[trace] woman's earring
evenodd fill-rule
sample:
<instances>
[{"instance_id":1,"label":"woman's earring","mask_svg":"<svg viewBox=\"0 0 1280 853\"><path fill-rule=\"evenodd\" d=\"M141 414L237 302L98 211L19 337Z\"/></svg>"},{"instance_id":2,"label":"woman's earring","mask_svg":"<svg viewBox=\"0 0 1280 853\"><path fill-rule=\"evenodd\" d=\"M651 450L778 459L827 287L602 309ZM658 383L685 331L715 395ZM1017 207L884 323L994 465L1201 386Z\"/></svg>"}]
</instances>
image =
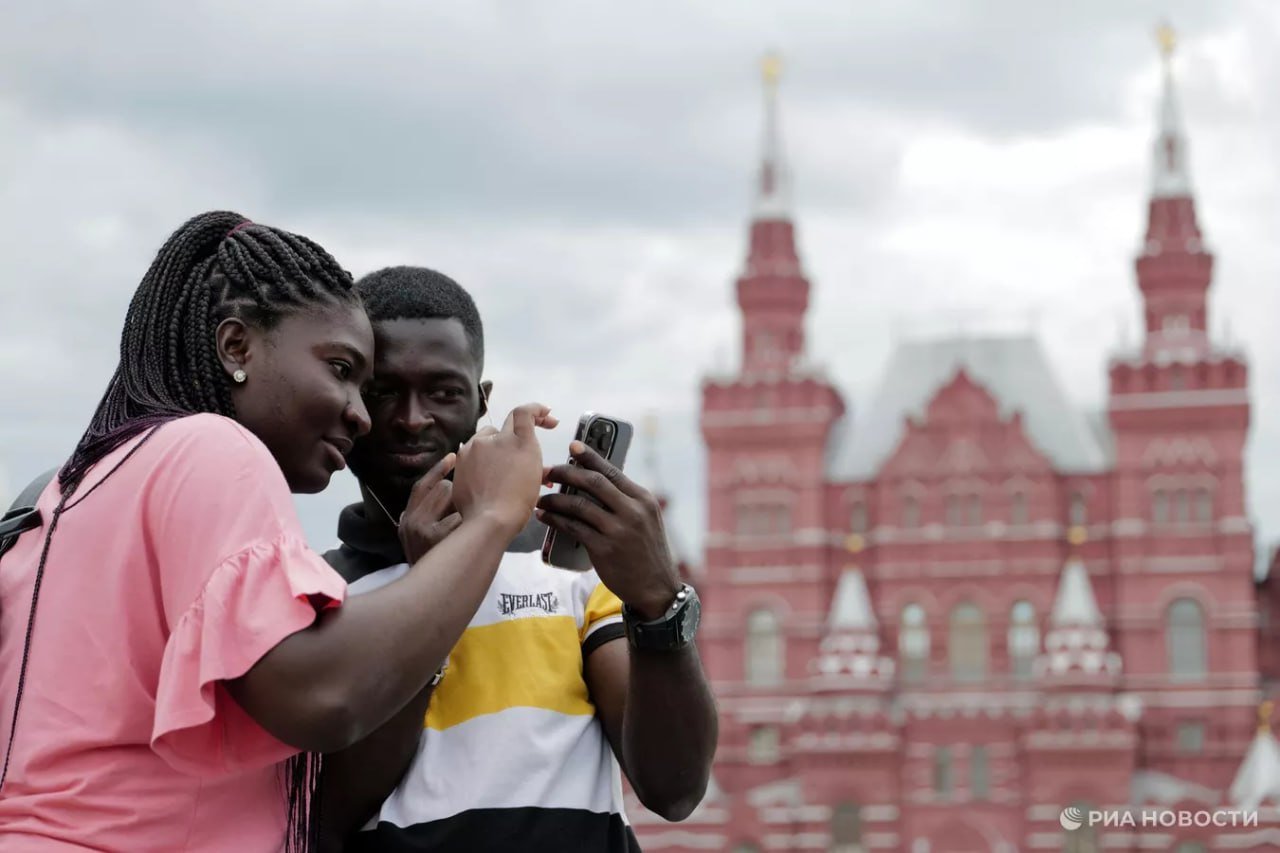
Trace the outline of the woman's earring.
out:
<instances>
[{"instance_id":1,"label":"woman's earring","mask_svg":"<svg viewBox=\"0 0 1280 853\"><path fill-rule=\"evenodd\" d=\"M236 369L231 376L236 383L241 384L247 380L247 375L243 369Z\"/></svg>"}]
</instances>

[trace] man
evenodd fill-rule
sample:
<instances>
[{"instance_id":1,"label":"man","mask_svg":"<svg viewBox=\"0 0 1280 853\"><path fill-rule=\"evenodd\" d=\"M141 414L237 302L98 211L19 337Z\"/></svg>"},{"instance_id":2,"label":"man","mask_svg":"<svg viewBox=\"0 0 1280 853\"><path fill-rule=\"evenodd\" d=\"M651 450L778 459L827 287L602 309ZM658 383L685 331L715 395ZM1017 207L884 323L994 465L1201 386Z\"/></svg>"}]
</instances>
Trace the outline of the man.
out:
<instances>
[{"instance_id":1,"label":"man","mask_svg":"<svg viewBox=\"0 0 1280 853\"><path fill-rule=\"evenodd\" d=\"M551 493L540 499L537 517L510 545L495 573L469 578L454 599L438 602L442 611L481 600L434 684L363 744L326 758L324 801L330 849L341 849L333 838L369 823L348 840L345 850L410 851L630 851L640 849L622 811L619 765L646 807L672 821L688 817L705 792L717 736L717 715L693 640L699 605L695 591L680 582L656 499L578 441L570 448L576 464L548 468L546 482L573 485L597 501ZM350 455L351 467L362 483L362 501L344 510L338 523L342 546L327 556L357 594L389 582L404 571L405 558L396 522L415 488L441 518L430 538L438 543L460 521L450 505L449 455L471 436L486 409L491 383L483 380L483 328L472 299L456 282L432 270L399 266L372 274L357 284L376 333L375 376L365 395L373 428ZM543 565L539 549L547 526L580 539L596 569L580 574ZM434 543L414 542L412 551Z\"/></svg>"}]
</instances>

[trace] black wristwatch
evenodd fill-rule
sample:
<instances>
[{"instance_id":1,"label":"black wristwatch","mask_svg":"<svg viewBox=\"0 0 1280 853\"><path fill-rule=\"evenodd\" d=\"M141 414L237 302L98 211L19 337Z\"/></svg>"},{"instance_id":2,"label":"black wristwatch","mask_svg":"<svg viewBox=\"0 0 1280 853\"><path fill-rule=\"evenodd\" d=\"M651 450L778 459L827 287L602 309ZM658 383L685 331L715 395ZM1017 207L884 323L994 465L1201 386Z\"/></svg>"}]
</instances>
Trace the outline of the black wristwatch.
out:
<instances>
[{"instance_id":1,"label":"black wristwatch","mask_svg":"<svg viewBox=\"0 0 1280 853\"><path fill-rule=\"evenodd\" d=\"M625 603L622 610L624 624L629 643L638 650L651 651L673 651L681 649L693 642L700 622L701 604L694 587L683 583L672 604L660 618L649 621L641 621Z\"/></svg>"}]
</instances>

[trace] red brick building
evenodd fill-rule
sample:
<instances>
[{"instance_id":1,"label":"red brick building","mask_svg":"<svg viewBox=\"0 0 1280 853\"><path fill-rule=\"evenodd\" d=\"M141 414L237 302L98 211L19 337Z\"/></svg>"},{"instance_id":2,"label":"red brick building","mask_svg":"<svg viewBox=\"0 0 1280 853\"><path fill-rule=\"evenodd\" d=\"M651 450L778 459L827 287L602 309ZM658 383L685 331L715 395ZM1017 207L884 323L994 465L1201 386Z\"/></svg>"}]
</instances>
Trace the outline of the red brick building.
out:
<instances>
[{"instance_id":1,"label":"red brick building","mask_svg":"<svg viewBox=\"0 0 1280 853\"><path fill-rule=\"evenodd\" d=\"M720 703L722 729L713 790L692 819L668 826L633 807L632 816L647 851L924 851L1147 850L1280 850L1280 748L1257 712L1264 690L1259 654L1260 608L1242 465L1250 412L1246 359L1211 339L1208 318L1213 258L1200 232L1167 50L1144 235L1134 265L1146 323L1140 347L1111 357L1106 411L1094 415L1074 408L1034 337L903 341L892 354L878 394L854 408L806 356L805 323L811 287L797 255L775 109L776 69L767 69L766 141L745 266L736 284L743 331L740 372L704 381L702 427L708 455L706 556L697 580L707 606L699 642ZM1068 805L1120 815L1109 825L1067 829L1061 813ZM1280 592L1262 584L1263 614L1280 614ZM1227 817L1233 808L1261 809L1256 826L1243 817Z\"/></svg>"}]
</instances>

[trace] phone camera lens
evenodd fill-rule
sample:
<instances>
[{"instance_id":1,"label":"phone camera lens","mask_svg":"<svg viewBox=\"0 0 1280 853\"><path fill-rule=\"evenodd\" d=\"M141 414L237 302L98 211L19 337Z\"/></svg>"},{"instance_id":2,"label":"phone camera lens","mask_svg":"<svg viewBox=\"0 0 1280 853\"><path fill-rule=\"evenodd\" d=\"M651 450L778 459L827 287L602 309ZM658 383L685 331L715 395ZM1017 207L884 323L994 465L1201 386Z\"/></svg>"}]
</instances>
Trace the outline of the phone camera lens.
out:
<instances>
[{"instance_id":1,"label":"phone camera lens","mask_svg":"<svg viewBox=\"0 0 1280 853\"><path fill-rule=\"evenodd\" d=\"M607 456L607 450L611 442L611 437L614 431L614 427L612 423L602 420L592 423L588 431L586 443L599 453Z\"/></svg>"}]
</instances>

